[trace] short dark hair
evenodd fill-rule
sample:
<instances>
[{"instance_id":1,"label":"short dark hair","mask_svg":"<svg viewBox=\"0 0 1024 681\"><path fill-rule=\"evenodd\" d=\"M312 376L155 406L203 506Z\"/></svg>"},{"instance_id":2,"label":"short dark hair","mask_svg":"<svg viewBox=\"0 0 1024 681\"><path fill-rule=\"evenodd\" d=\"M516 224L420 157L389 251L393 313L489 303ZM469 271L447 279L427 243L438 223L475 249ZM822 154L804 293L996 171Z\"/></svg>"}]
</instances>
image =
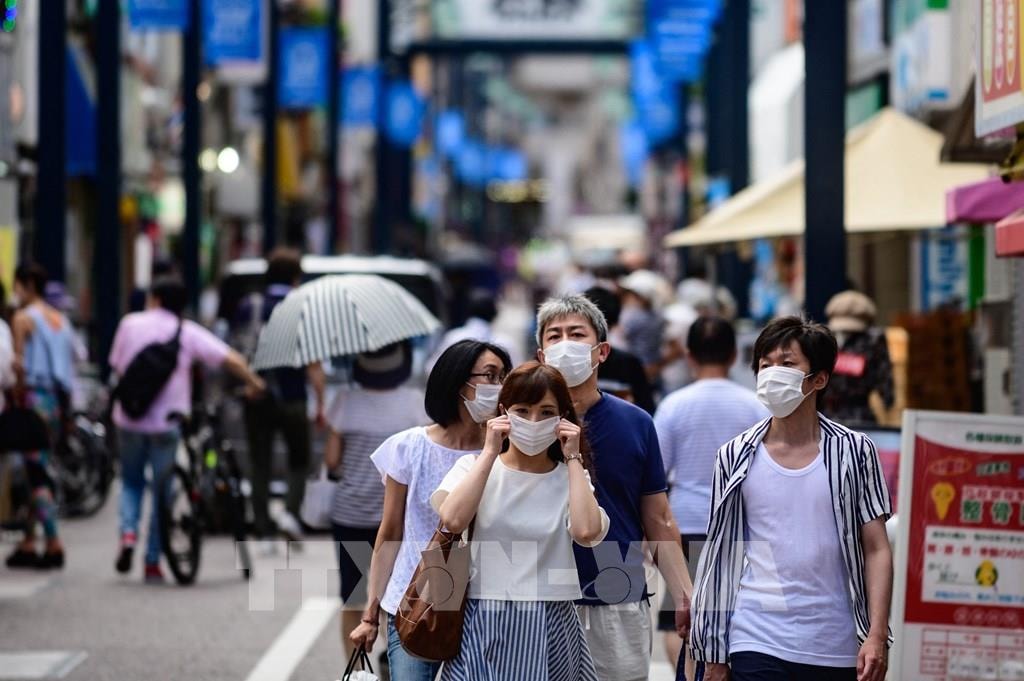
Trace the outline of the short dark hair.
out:
<instances>
[{"instance_id":1,"label":"short dark hair","mask_svg":"<svg viewBox=\"0 0 1024 681\"><path fill-rule=\"evenodd\" d=\"M460 393L468 380L476 362L484 352L489 351L498 356L503 365L503 374L512 370L512 363L508 352L496 345L486 342L474 340L463 340L452 345L439 357L428 377L425 393L425 412L435 422L443 428L460 421Z\"/></svg>"},{"instance_id":2,"label":"short dark hair","mask_svg":"<svg viewBox=\"0 0 1024 681\"><path fill-rule=\"evenodd\" d=\"M583 295L597 306L604 315L609 328L613 327L617 325L621 314L621 301L618 295L614 292L602 286L595 286L584 291Z\"/></svg>"},{"instance_id":3,"label":"short dark hair","mask_svg":"<svg viewBox=\"0 0 1024 681\"><path fill-rule=\"evenodd\" d=\"M267 268L265 274L265 281L267 285L281 284L290 285L302 277L301 256L299 251L293 248L285 247L278 247L269 254L267 261Z\"/></svg>"},{"instance_id":4,"label":"short dark hair","mask_svg":"<svg viewBox=\"0 0 1024 681\"><path fill-rule=\"evenodd\" d=\"M172 275L165 275L155 279L150 289L151 295L159 301L160 307L178 316L183 315L187 302L187 289L179 277Z\"/></svg>"},{"instance_id":5,"label":"short dark hair","mask_svg":"<svg viewBox=\"0 0 1024 681\"><path fill-rule=\"evenodd\" d=\"M723 318L715 316L705 316L697 318L690 326L687 339L687 350L695 362L702 365L728 365L734 360L737 348L735 331L730 323Z\"/></svg>"},{"instance_id":6,"label":"short dark hair","mask_svg":"<svg viewBox=\"0 0 1024 681\"><path fill-rule=\"evenodd\" d=\"M494 300L494 296L489 292L481 290L475 290L470 295L467 309L468 317L481 319L487 322L491 322L497 317L497 308Z\"/></svg>"},{"instance_id":7,"label":"short dark hair","mask_svg":"<svg viewBox=\"0 0 1024 681\"><path fill-rule=\"evenodd\" d=\"M48 278L48 274L45 268L37 263L33 262L27 262L18 266L15 272L15 281L24 286L31 286L34 292L38 295L43 295Z\"/></svg>"},{"instance_id":8,"label":"short dark hair","mask_svg":"<svg viewBox=\"0 0 1024 681\"><path fill-rule=\"evenodd\" d=\"M815 374L824 370L831 375L834 370L838 352L837 341L832 332L824 325L794 316L775 319L765 327L755 342L751 367L756 375L761 359L779 348L786 348L795 340L810 363L810 371Z\"/></svg>"}]
</instances>

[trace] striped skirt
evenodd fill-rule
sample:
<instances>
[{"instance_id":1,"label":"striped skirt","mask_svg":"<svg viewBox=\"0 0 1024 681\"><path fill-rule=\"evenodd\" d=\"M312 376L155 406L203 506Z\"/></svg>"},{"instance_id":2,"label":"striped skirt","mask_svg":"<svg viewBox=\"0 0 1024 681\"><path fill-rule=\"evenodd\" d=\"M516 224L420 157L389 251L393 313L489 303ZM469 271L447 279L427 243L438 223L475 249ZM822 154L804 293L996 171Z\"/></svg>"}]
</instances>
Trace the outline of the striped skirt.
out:
<instances>
[{"instance_id":1,"label":"striped skirt","mask_svg":"<svg viewBox=\"0 0 1024 681\"><path fill-rule=\"evenodd\" d=\"M444 664L440 681L594 681L598 679L582 626L572 602L561 601L520 602L469 599L466 606L461 650L458 657Z\"/></svg>"}]
</instances>

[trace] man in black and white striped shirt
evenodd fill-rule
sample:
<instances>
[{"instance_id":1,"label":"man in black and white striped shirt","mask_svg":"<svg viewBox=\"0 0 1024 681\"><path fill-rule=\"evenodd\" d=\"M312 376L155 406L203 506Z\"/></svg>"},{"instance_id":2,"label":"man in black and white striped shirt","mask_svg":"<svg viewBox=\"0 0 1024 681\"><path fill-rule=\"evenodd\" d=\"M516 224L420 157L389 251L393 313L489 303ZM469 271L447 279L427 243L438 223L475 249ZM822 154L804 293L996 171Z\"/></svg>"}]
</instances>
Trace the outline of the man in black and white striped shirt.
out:
<instances>
[{"instance_id":1,"label":"man in black and white striped shirt","mask_svg":"<svg viewBox=\"0 0 1024 681\"><path fill-rule=\"evenodd\" d=\"M791 317L771 322L755 343L753 365L758 378L758 397L773 415L721 448L716 461L707 544L701 558L694 590L691 650L695 660L705 663L705 679L764 680L835 680L883 681L891 637L888 624L892 585L892 555L883 524L892 510L875 447L869 439L828 420L817 412L818 398L827 387L837 356L836 339L826 327Z\"/></svg>"}]
</instances>

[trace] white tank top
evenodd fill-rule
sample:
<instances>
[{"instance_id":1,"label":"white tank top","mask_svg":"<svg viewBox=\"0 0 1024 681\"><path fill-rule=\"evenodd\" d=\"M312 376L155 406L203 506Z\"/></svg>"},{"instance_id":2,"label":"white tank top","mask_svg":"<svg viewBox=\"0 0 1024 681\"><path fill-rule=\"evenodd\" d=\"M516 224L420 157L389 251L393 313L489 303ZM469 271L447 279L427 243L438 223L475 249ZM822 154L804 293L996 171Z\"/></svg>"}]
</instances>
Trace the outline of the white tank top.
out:
<instances>
[{"instance_id":1,"label":"white tank top","mask_svg":"<svg viewBox=\"0 0 1024 681\"><path fill-rule=\"evenodd\" d=\"M795 470L779 466L761 444L757 451L741 488L745 512L746 560L730 630L729 652L757 652L795 663L832 667L856 667L858 648L847 571L842 557L839 537L835 522L827 471L821 452L806 468Z\"/></svg>"}]
</instances>

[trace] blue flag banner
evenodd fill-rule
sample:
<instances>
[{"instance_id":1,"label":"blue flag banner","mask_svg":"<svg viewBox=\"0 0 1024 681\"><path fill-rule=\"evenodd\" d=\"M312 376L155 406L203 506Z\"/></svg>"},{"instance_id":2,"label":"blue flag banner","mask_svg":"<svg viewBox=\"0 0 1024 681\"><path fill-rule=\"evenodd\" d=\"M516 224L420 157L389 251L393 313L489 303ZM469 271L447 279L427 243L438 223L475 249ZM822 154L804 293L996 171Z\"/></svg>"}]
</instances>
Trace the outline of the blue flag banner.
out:
<instances>
[{"instance_id":1,"label":"blue flag banner","mask_svg":"<svg viewBox=\"0 0 1024 681\"><path fill-rule=\"evenodd\" d=\"M323 105L327 99L327 75L330 71L329 47L326 29L310 28L291 28L279 30L279 44L280 74L278 80L278 97L280 105L287 109L308 109Z\"/></svg>"},{"instance_id":2,"label":"blue flag banner","mask_svg":"<svg viewBox=\"0 0 1024 681\"><path fill-rule=\"evenodd\" d=\"M342 104L340 108L341 121L344 126L355 128L364 127L376 127L378 120L378 114L381 85L381 80L379 68L374 66L360 66L343 69L341 88Z\"/></svg>"},{"instance_id":3,"label":"blue flag banner","mask_svg":"<svg viewBox=\"0 0 1024 681\"><path fill-rule=\"evenodd\" d=\"M489 173L493 179L509 182L526 180L528 176L528 164L525 155L520 151L513 149L495 149L494 164Z\"/></svg>"},{"instance_id":4,"label":"blue flag banner","mask_svg":"<svg viewBox=\"0 0 1024 681\"><path fill-rule=\"evenodd\" d=\"M206 64L212 66L216 66L224 62L241 61L259 61L262 57L262 46L264 3L252 0L203 0L203 48Z\"/></svg>"},{"instance_id":5,"label":"blue flag banner","mask_svg":"<svg viewBox=\"0 0 1024 681\"><path fill-rule=\"evenodd\" d=\"M388 136L394 143L403 146L411 146L416 140L420 134L423 118L426 112L426 102L415 90L408 81L397 81L388 86L385 116L385 129Z\"/></svg>"},{"instance_id":6,"label":"blue flag banner","mask_svg":"<svg viewBox=\"0 0 1024 681\"><path fill-rule=\"evenodd\" d=\"M462 181L471 186L481 186L486 182L487 162L487 152L484 144L472 140L466 140L455 159L456 171Z\"/></svg>"},{"instance_id":7,"label":"blue flag banner","mask_svg":"<svg viewBox=\"0 0 1024 681\"><path fill-rule=\"evenodd\" d=\"M128 0L127 10L131 30L175 31L182 31L187 29L189 25L188 0Z\"/></svg>"},{"instance_id":8,"label":"blue flag banner","mask_svg":"<svg viewBox=\"0 0 1024 681\"><path fill-rule=\"evenodd\" d=\"M450 158L456 157L462 147L465 137L465 121L463 116L459 111L447 110L438 115L436 124L435 139L438 152L444 156Z\"/></svg>"},{"instance_id":9,"label":"blue flag banner","mask_svg":"<svg viewBox=\"0 0 1024 681\"><path fill-rule=\"evenodd\" d=\"M641 124L636 119L625 123L620 126L619 134L620 154L626 175L631 185L635 187L641 183L645 164L649 153L649 146L646 132Z\"/></svg>"},{"instance_id":10,"label":"blue flag banner","mask_svg":"<svg viewBox=\"0 0 1024 681\"><path fill-rule=\"evenodd\" d=\"M83 75L82 65L87 61L82 52L74 48L68 46L66 50L66 70L65 93L67 111L75 113L65 117L66 150L65 148L66 174L71 177L94 176L96 172L97 156L96 131L97 121L95 95L89 88Z\"/></svg>"},{"instance_id":11,"label":"blue flag banner","mask_svg":"<svg viewBox=\"0 0 1024 681\"><path fill-rule=\"evenodd\" d=\"M676 132L679 122L679 106L675 85L661 74L653 51L647 41L637 40L631 46L631 81L634 106L640 123L643 127L650 143L657 144L666 140Z\"/></svg>"},{"instance_id":12,"label":"blue flag banner","mask_svg":"<svg viewBox=\"0 0 1024 681\"><path fill-rule=\"evenodd\" d=\"M714 27L720 16L722 9L722 0L648 0L646 14L647 36L658 73L665 80L673 83L692 82L700 78L704 59L711 44Z\"/></svg>"}]
</instances>

